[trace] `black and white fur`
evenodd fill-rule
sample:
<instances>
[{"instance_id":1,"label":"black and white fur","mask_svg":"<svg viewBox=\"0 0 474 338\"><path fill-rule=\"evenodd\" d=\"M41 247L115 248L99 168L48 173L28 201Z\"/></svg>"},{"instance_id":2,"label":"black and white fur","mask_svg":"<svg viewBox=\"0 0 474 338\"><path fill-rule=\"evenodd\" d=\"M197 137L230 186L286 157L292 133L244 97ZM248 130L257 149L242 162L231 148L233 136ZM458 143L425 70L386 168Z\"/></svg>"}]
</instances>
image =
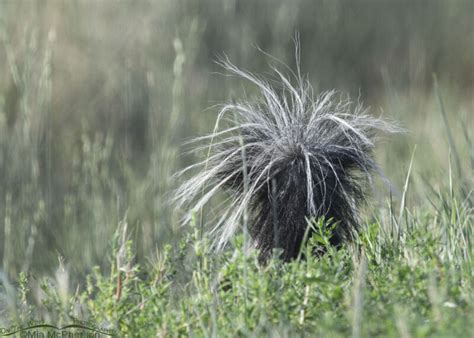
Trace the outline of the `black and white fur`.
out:
<instances>
[{"instance_id":1,"label":"black and white fur","mask_svg":"<svg viewBox=\"0 0 474 338\"><path fill-rule=\"evenodd\" d=\"M223 248L242 223L246 225L255 245L260 251L260 259L265 260L275 248L283 249L282 258L287 261L297 257L308 226L308 219L323 218L336 224L331 243L337 246L359 228L358 208L364 200L366 187L373 175L379 171L373 157L375 135L377 131L393 132L397 130L389 123L369 115L364 107L332 91L315 95L309 81L300 75L299 67L289 78L275 68L276 85L248 72L239 69L226 59L222 64L228 71L257 86L261 95L257 102L243 101L230 103L223 106L218 115L216 125L212 134L193 140L205 145L197 148L207 151L207 159L183 170L180 175L197 170L196 174L186 181L176 192L178 206L192 208L184 222L189 221L192 214L198 212L220 190L228 193L229 199L220 210L213 229L217 249ZM225 129L219 126L227 122Z\"/></svg>"}]
</instances>

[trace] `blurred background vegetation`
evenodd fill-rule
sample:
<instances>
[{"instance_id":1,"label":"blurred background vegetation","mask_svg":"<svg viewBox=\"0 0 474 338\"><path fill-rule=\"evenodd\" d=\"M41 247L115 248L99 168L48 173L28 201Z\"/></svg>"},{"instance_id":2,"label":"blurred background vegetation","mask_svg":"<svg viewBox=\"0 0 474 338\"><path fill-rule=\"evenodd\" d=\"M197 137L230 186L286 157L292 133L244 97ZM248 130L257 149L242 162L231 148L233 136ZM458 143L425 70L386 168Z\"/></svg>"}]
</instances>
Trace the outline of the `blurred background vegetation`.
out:
<instances>
[{"instance_id":1,"label":"blurred background vegetation","mask_svg":"<svg viewBox=\"0 0 474 338\"><path fill-rule=\"evenodd\" d=\"M59 257L63 257L72 276L79 277L90 272L94 265L107 266L111 240L119 222L126 217L137 245L137 261L143 261L164 243L172 243L183 230L177 226L178 215L169 204L169 193L177 184L172 177L173 173L196 159L183 153L184 140L212 131L216 115L213 105L226 101L232 96L252 95L256 89L223 74L215 60L224 54L239 67L265 74L276 61L259 51L258 47L294 68L295 64L293 37L299 32L301 44L301 67L318 91L336 88L371 106L371 112L398 121L409 132L381 140L377 157L394 187L392 196L396 203L403 186L413 148L417 144L409 199L413 206L426 203L426 190L435 189L452 169L455 184L471 187L474 157L471 139L474 126L474 1L307 1L167 0L145 1L33 1L1 0L0 8L0 262L2 271L14 279L21 270L47 275L56 269ZM389 190L383 187L375 194L374 207L385 205ZM433 85L436 73L447 119L445 123ZM448 143L447 130L452 134L451 148Z\"/></svg>"}]
</instances>

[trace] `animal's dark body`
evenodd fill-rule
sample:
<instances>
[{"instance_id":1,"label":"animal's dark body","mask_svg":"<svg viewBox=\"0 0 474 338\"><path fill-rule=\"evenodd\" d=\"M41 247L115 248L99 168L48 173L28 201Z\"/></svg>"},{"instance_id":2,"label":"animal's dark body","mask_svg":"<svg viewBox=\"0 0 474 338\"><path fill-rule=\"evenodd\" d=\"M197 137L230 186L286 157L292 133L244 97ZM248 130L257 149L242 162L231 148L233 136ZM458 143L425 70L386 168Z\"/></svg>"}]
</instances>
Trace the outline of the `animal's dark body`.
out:
<instances>
[{"instance_id":1,"label":"animal's dark body","mask_svg":"<svg viewBox=\"0 0 474 338\"><path fill-rule=\"evenodd\" d=\"M225 61L224 66L233 73L255 84L260 90L262 96L259 101L234 103L223 106L213 134L196 139L205 142L208 155L206 160L183 170L186 172L199 166L202 170L182 185L175 196L181 205L191 205L196 212L204 206L217 191L223 189L230 193L229 201L221 211L221 216L214 229L217 247L222 248L240 224L246 225L256 246L260 251L260 259L265 260L275 247L283 249L282 258L287 261L297 257L308 226L308 219L323 217L336 224L331 242L337 246L359 228L358 208L364 200L366 184L371 181L372 173L379 171L373 159L374 139L377 130L396 131L391 125L377 118L371 117L359 103L355 104L332 91L314 96L311 85L297 71L293 83L276 69L279 80L278 88L249 73L240 70L230 63ZM219 123L224 119L231 125L225 129L219 129Z\"/></svg>"}]
</instances>

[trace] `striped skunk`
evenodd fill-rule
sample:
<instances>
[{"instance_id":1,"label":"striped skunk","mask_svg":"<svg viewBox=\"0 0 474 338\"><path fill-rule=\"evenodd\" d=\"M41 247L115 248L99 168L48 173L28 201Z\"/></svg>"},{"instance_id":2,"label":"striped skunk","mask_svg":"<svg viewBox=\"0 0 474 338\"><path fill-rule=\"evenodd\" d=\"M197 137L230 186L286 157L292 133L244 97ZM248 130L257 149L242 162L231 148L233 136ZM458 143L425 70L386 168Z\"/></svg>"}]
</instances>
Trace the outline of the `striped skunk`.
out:
<instances>
[{"instance_id":1,"label":"striped skunk","mask_svg":"<svg viewBox=\"0 0 474 338\"><path fill-rule=\"evenodd\" d=\"M281 249L281 259L288 261L297 257L309 226L308 219L317 219L322 217L333 225L331 244L337 246L347 239L359 228L358 208L365 199L367 182L371 184L373 173L381 173L373 158L375 136L378 131L395 132L397 128L381 119L370 116L360 103L354 103L333 90L316 95L307 78L301 75L298 61L296 71L287 76L277 69L273 68L277 80L273 82L238 68L226 58L219 63L228 71L258 87L260 97L256 102L248 100L232 102L222 106L213 132L209 135L197 138L191 142L196 148L207 152L207 159L183 169L178 176L197 170L196 174L184 182L176 192L175 199L179 207L192 208L184 222L189 222L192 216L220 191L227 191L229 198L222 204L212 234L216 235L215 245L218 250L223 248L242 223L245 226L259 252L260 260L265 261L276 247ZM219 126L227 122L225 129Z\"/></svg>"}]
</instances>

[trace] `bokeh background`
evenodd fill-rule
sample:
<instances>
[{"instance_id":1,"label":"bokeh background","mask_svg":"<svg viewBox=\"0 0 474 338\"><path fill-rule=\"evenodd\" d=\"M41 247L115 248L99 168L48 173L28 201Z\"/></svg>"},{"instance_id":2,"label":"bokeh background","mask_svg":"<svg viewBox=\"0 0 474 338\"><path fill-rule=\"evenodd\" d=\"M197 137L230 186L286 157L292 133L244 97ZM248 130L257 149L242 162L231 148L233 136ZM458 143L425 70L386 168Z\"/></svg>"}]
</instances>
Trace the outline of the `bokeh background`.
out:
<instances>
[{"instance_id":1,"label":"bokeh background","mask_svg":"<svg viewBox=\"0 0 474 338\"><path fill-rule=\"evenodd\" d=\"M396 121L408 131L404 134L382 137L376 156L393 186L392 193L383 184L375 193L372 208L385 203L390 196L395 204L399 200L415 145L414 159L408 198L412 207L427 203L426 190L434 189L450 175L453 183L472 189L474 158L472 151L472 131L474 127L474 1L360 1L250 0L62 1L40 1L0 0L0 268L14 280L21 270L42 274L53 273L61 256L73 277L79 278L89 272L94 265L107 266L112 239L120 221L126 219L136 244L137 260L142 262L165 243L173 243L184 230L178 226L179 213L170 206L170 191L178 184L171 174L198 158L184 154L184 140L213 131L217 110L213 106L235 97L257 93L254 87L225 74L215 61L225 54L237 66L266 75L278 63L259 49L295 68L294 37L297 32L301 43L301 68L318 92L335 88L363 101L373 113ZM438 96L434 90L434 74L439 82ZM440 97L444 106L446 121L439 103Z\"/></svg>"}]
</instances>

